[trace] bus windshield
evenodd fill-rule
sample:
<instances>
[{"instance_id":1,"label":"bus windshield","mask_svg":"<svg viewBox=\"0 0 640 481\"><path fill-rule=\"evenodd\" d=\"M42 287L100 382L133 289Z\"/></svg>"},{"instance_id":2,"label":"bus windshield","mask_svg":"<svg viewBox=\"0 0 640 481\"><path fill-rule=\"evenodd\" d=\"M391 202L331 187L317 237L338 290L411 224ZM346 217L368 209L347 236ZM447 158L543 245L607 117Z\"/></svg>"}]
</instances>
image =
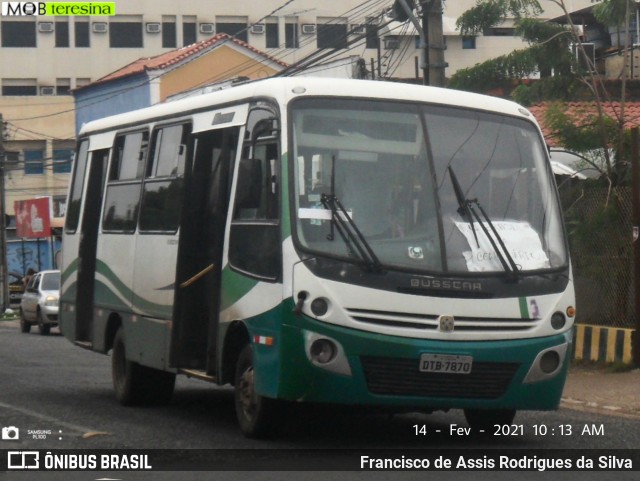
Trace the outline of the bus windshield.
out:
<instances>
[{"instance_id":1,"label":"bus windshield","mask_svg":"<svg viewBox=\"0 0 640 481\"><path fill-rule=\"evenodd\" d=\"M429 273L524 273L565 267L568 262L561 217L551 172L547 165L545 147L535 126L526 120L504 115L458 108L386 101L314 98L294 101L291 112L295 189L294 227L298 244L311 254L367 264L374 260L386 269L400 269Z\"/></svg>"}]
</instances>

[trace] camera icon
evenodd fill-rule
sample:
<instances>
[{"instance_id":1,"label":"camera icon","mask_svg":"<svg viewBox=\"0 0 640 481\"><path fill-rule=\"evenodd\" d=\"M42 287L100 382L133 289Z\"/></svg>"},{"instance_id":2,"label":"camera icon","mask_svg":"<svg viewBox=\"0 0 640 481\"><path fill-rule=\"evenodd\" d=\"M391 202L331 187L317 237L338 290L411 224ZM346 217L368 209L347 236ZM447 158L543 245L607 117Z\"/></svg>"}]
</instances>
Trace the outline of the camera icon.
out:
<instances>
[{"instance_id":1,"label":"camera icon","mask_svg":"<svg viewBox=\"0 0 640 481\"><path fill-rule=\"evenodd\" d=\"M13 426L8 426L10 427L4 427L2 428L2 432L1 434L2 440L18 440L19 438L19 430L17 427Z\"/></svg>"}]
</instances>

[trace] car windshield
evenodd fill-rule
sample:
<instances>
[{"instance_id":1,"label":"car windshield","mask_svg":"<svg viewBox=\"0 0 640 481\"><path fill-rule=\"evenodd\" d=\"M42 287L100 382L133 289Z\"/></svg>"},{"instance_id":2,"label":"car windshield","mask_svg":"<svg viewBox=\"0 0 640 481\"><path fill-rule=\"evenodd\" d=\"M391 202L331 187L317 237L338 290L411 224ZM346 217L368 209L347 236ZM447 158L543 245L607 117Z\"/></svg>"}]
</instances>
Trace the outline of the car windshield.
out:
<instances>
[{"instance_id":1,"label":"car windshield","mask_svg":"<svg viewBox=\"0 0 640 481\"><path fill-rule=\"evenodd\" d=\"M59 290L60 286L60 273L56 272L57 273L46 273L42 275L41 290Z\"/></svg>"},{"instance_id":2,"label":"car windshield","mask_svg":"<svg viewBox=\"0 0 640 481\"><path fill-rule=\"evenodd\" d=\"M300 99L293 104L292 124L295 189L294 224L299 245L310 252L362 263L367 261L358 245L364 243L383 266L431 272L523 272L562 267L568 262L560 213L544 146L535 126L524 119L464 109L381 101L332 99ZM341 228L354 224L362 235L362 240L341 233ZM330 199L335 199L345 210L338 209ZM348 215L351 222L343 222Z\"/></svg>"}]
</instances>

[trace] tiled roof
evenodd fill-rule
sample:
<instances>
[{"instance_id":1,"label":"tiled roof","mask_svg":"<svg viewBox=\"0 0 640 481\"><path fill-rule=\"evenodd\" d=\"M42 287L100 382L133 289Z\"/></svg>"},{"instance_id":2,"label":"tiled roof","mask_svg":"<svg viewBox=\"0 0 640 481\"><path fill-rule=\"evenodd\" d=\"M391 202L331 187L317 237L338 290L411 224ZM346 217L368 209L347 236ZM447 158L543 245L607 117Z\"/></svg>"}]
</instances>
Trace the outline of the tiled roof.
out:
<instances>
[{"instance_id":1,"label":"tiled roof","mask_svg":"<svg viewBox=\"0 0 640 481\"><path fill-rule=\"evenodd\" d=\"M597 113L597 104L594 102L566 102L561 105L571 117L575 119L576 124L579 125L581 120L586 120ZM560 147L558 140L553 135L550 128L545 125L545 113L551 104L549 103L541 103L528 108L536 118L542 130L547 143L552 147ZM640 127L640 102L625 102L624 109L625 128ZM621 102L603 102L603 108L605 115L615 120L618 119L621 112Z\"/></svg>"},{"instance_id":2,"label":"tiled roof","mask_svg":"<svg viewBox=\"0 0 640 481\"><path fill-rule=\"evenodd\" d=\"M205 40L152 57L141 58L87 85L94 85L103 83L152 70L162 70L176 66L186 60L204 53L227 42L232 42L241 47L249 50L254 53L263 57L268 60L284 67L289 65L241 40L236 39L225 33L219 33Z\"/></svg>"}]
</instances>

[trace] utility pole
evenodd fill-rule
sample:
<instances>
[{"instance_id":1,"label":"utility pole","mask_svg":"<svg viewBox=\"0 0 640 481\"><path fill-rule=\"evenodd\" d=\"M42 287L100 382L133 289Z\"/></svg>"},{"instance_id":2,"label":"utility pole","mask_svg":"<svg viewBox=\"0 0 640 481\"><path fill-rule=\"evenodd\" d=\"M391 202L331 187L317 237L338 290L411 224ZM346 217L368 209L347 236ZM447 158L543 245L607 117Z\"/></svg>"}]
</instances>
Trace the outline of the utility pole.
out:
<instances>
[{"instance_id":1,"label":"utility pole","mask_svg":"<svg viewBox=\"0 0 640 481\"><path fill-rule=\"evenodd\" d=\"M442 0L424 0L421 4L421 24L413 13L413 3L406 0L396 0L394 7L399 21L411 21L419 34L420 40L419 47L421 51L419 66L423 73L423 84L441 87L445 87L445 79L444 70L447 65L444 60L444 45L442 19Z\"/></svg>"},{"instance_id":2,"label":"utility pole","mask_svg":"<svg viewBox=\"0 0 640 481\"><path fill-rule=\"evenodd\" d=\"M0 257L0 291L2 311L4 313L9 306L8 297L8 279L6 237L6 207L5 184L5 158L4 137L5 133L3 116L0 112Z\"/></svg>"},{"instance_id":3,"label":"utility pole","mask_svg":"<svg viewBox=\"0 0 640 481\"><path fill-rule=\"evenodd\" d=\"M447 65L444 58L444 41L442 15L443 11L442 0L429 0L422 3L422 17L423 27L427 41L427 57L428 84L434 86L441 87L445 87L445 69Z\"/></svg>"}]
</instances>

